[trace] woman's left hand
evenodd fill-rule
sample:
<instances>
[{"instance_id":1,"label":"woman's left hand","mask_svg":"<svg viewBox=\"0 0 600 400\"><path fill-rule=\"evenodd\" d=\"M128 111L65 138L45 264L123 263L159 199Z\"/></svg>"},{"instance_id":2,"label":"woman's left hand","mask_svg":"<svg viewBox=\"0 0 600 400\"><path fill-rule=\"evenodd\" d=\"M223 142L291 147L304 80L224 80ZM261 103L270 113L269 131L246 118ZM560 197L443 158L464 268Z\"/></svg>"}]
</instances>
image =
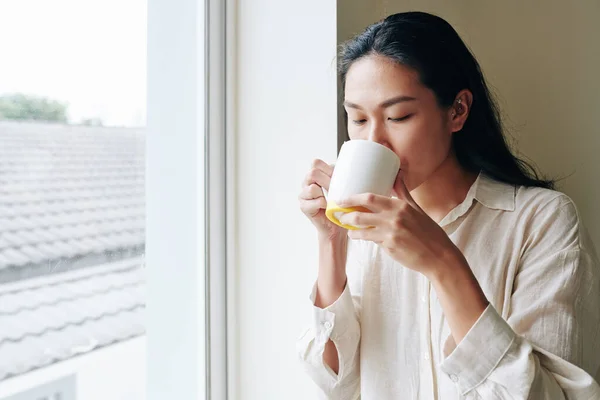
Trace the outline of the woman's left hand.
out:
<instances>
[{"instance_id":1,"label":"woman's left hand","mask_svg":"<svg viewBox=\"0 0 600 400\"><path fill-rule=\"evenodd\" d=\"M372 212L353 212L345 214L340 218L341 223L357 226L368 226L369 228L349 231L349 238L371 241L379 245L394 259L403 265L419 272L432 279L442 272L446 272L460 264L464 266L466 262L462 254L439 225L428 216L416 203L407 189L401 176L397 178L400 188L397 199L369 193L351 196L341 202L340 206L345 208L361 206Z\"/></svg>"}]
</instances>

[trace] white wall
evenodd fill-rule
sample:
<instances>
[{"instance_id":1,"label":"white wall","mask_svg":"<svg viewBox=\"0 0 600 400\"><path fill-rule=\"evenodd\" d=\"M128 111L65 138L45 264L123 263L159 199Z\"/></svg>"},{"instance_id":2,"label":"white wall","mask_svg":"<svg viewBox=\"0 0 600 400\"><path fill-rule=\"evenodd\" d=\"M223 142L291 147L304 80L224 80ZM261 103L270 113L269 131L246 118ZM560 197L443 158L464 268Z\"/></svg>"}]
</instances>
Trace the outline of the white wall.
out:
<instances>
[{"instance_id":1,"label":"white wall","mask_svg":"<svg viewBox=\"0 0 600 400\"><path fill-rule=\"evenodd\" d=\"M542 172L552 177L567 177L559 182L559 188L574 199L591 234L600 251L600 212L596 209L600 199L600 186L597 182L600 169L600 80L598 76L600 69L600 26L597 22L600 15L600 1L582 1L568 2L561 0L535 1L507 0L490 2L430 0L378 0L372 8L365 8L362 0L346 0L338 2L338 31L340 39L346 39L370 23L396 12L415 10L430 12L442 16L452 24L473 51L495 91L505 115L507 126L517 141L516 148L536 164Z\"/></svg>"},{"instance_id":2,"label":"white wall","mask_svg":"<svg viewBox=\"0 0 600 400\"><path fill-rule=\"evenodd\" d=\"M237 305L239 344L236 356L238 392L237 400L305 400L314 398L314 386L304 374L296 360L295 343L303 325L300 317L306 309L311 284L316 275L316 237L311 225L298 210L297 199L302 179L308 171L312 159L318 157L334 161L336 148L336 86L335 63L336 39L336 2L319 0L294 1L240 0L238 13L237 100L237 216Z\"/></svg>"},{"instance_id":3,"label":"white wall","mask_svg":"<svg viewBox=\"0 0 600 400\"><path fill-rule=\"evenodd\" d=\"M146 400L146 338L142 336L77 357L22 375L8 379L0 383L0 399L26 391L37 385L42 385L72 374L76 374L76 395L78 400Z\"/></svg>"}]
</instances>

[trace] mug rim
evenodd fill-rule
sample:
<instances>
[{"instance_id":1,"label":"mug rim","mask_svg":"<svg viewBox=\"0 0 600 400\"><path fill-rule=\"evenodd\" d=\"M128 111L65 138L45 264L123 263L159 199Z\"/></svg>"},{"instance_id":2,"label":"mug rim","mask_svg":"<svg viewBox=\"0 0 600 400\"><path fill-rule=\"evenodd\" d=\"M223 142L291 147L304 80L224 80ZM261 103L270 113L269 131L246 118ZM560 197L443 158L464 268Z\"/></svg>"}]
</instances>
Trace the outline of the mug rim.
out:
<instances>
[{"instance_id":1,"label":"mug rim","mask_svg":"<svg viewBox=\"0 0 600 400\"><path fill-rule=\"evenodd\" d=\"M377 142L371 140L365 139L351 139L346 141L345 141L340 148L340 151L338 152L338 156L341 151L342 147L343 147L348 144L354 143L355 145L359 145L368 144L370 146L378 147L383 149L389 153L393 154L398 160L399 165L400 163L400 157L391 149Z\"/></svg>"}]
</instances>

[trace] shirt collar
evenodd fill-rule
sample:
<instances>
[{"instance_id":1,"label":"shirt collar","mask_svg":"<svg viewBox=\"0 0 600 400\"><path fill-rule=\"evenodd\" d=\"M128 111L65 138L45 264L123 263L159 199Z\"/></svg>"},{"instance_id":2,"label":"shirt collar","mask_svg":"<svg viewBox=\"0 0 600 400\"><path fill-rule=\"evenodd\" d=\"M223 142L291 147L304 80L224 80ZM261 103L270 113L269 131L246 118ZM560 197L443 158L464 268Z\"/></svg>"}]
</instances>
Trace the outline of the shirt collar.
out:
<instances>
[{"instance_id":1,"label":"shirt collar","mask_svg":"<svg viewBox=\"0 0 600 400\"><path fill-rule=\"evenodd\" d=\"M475 183L476 187L475 199L483 205L491 209L494 209L508 211L515 211L515 197L516 189L514 185L501 182L493 179L482 173L480 173Z\"/></svg>"},{"instance_id":2,"label":"shirt collar","mask_svg":"<svg viewBox=\"0 0 600 400\"><path fill-rule=\"evenodd\" d=\"M475 181L470 188L464 201L448 213L440 222L440 226L448 225L467 213L475 200L487 208L506 211L514 211L515 207L515 186L494 180L483 173L480 173Z\"/></svg>"}]
</instances>

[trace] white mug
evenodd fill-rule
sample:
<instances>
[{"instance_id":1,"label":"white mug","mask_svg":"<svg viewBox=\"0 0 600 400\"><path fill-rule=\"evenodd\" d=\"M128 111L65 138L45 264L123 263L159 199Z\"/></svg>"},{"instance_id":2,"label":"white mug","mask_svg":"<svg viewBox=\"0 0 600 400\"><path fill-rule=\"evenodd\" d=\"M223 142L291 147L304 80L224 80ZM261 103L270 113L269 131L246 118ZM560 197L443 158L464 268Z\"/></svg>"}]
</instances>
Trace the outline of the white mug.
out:
<instances>
[{"instance_id":1,"label":"white mug","mask_svg":"<svg viewBox=\"0 0 600 400\"><path fill-rule=\"evenodd\" d=\"M368 211L361 207L343 208L339 207L338 203L349 196L364 193L371 193L390 197L400 166L400 161L397 155L390 149L378 143L367 140L349 140L342 145L331 179L329 190L327 194L327 202L326 215L329 220L341 227L354 230L364 228L341 223L339 219L343 214L355 211Z\"/></svg>"}]
</instances>

